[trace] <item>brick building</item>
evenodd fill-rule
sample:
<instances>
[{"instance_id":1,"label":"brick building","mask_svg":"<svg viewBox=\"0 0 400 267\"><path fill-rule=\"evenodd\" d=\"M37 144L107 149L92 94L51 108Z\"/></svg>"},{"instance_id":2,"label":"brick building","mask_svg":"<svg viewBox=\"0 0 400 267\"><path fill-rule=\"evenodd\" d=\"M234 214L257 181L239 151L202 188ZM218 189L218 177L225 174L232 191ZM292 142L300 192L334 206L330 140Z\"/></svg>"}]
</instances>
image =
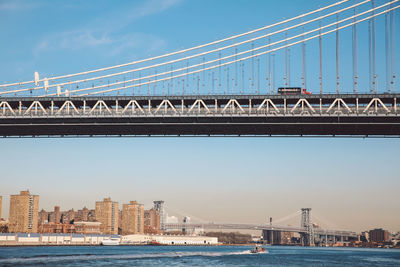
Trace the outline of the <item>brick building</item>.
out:
<instances>
[{"instance_id":1,"label":"brick building","mask_svg":"<svg viewBox=\"0 0 400 267\"><path fill-rule=\"evenodd\" d=\"M130 201L130 203L128 204L123 204L122 213L121 231L123 235L136 234L143 234L144 232L144 208L143 204L139 204L135 201Z\"/></svg>"},{"instance_id":2,"label":"brick building","mask_svg":"<svg viewBox=\"0 0 400 267\"><path fill-rule=\"evenodd\" d=\"M95 210L96 220L101 223L100 229L103 234L118 234L118 214L119 210L118 206L118 202L114 202L109 198L105 198L103 199L105 200L96 202L96 208Z\"/></svg>"},{"instance_id":3,"label":"brick building","mask_svg":"<svg viewBox=\"0 0 400 267\"><path fill-rule=\"evenodd\" d=\"M21 191L19 195L10 195L9 232L33 233L37 233L38 229L38 218L39 200L39 196L30 194L29 190L25 191Z\"/></svg>"}]
</instances>

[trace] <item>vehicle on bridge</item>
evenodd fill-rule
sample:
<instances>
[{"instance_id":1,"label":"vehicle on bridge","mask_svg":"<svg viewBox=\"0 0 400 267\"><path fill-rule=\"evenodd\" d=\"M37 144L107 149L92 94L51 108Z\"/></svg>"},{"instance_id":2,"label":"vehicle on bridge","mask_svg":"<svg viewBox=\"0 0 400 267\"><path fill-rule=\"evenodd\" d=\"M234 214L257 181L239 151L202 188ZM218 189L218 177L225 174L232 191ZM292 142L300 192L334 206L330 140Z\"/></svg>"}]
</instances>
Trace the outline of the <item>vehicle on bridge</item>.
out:
<instances>
[{"instance_id":1,"label":"vehicle on bridge","mask_svg":"<svg viewBox=\"0 0 400 267\"><path fill-rule=\"evenodd\" d=\"M311 95L312 93L308 91L307 90L307 89L299 87L279 87L278 90L278 94L283 95Z\"/></svg>"}]
</instances>

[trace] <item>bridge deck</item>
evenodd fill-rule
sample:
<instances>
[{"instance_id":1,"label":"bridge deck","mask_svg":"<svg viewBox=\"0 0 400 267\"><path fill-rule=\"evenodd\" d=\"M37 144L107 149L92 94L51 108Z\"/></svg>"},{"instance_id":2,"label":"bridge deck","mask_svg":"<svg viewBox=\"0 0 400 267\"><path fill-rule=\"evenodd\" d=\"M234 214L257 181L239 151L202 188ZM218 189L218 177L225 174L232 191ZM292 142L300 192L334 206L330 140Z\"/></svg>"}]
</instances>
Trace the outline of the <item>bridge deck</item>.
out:
<instances>
[{"instance_id":1,"label":"bridge deck","mask_svg":"<svg viewBox=\"0 0 400 267\"><path fill-rule=\"evenodd\" d=\"M400 94L344 94L340 95L292 95L288 96L274 95L267 96L259 95L203 96L171 96L167 97L121 96L82 97L67 98L63 97L48 97L0 98L0 136L167 136L293 136L400 136L400 107L397 101Z\"/></svg>"}]
</instances>

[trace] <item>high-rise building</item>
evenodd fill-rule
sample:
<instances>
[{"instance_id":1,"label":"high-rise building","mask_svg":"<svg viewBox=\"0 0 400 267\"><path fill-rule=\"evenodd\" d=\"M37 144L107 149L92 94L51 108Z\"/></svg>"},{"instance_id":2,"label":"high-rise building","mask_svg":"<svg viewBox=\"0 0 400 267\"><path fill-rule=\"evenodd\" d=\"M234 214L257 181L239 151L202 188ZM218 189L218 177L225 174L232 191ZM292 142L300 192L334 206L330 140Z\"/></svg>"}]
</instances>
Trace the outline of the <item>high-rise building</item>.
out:
<instances>
[{"instance_id":1,"label":"high-rise building","mask_svg":"<svg viewBox=\"0 0 400 267\"><path fill-rule=\"evenodd\" d=\"M44 210L43 208L40 212L39 210L38 217L38 222L39 226L42 224L48 223L49 221L49 213Z\"/></svg>"},{"instance_id":2,"label":"high-rise building","mask_svg":"<svg viewBox=\"0 0 400 267\"><path fill-rule=\"evenodd\" d=\"M152 208L152 209L144 211L144 223L145 233L153 233L155 234L160 233L160 215L158 211Z\"/></svg>"},{"instance_id":3,"label":"high-rise building","mask_svg":"<svg viewBox=\"0 0 400 267\"><path fill-rule=\"evenodd\" d=\"M164 205L164 201L154 201L154 209L159 212L160 218L160 224L161 230L165 230L165 226L164 228L165 223L167 223L167 213L165 212Z\"/></svg>"},{"instance_id":4,"label":"high-rise building","mask_svg":"<svg viewBox=\"0 0 400 267\"><path fill-rule=\"evenodd\" d=\"M130 201L130 203L128 204L123 204L122 213L122 221L121 226L122 234L126 235L129 234L143 234L144 232L144 208L143 204L139 204L135 201Z\"/></svg>"},{"instance_id":5,"label":"high-rise building","mask_svg":"<svg viewBox=\"0 0 400 267\"><path fill-rule=\"evenodd\" d=\"M39 196L30 194L29 190L25 191L21 191L19 195L11 195L10 198L9 224L9 232L35 233L37 232L38 222Z\"/></svg>"},{"instance_id":6,"label":"high-rise building","mask_svg":"<svg viewBox=\"0 0 400 267\"><path fill-rule=\"evenodd\" d=\"M118 206L118 202L114 202L109 198L105 198L103 199L105 200L96 202L96 206L95 211L96 220L101 223L100 229L102 233L107 234L118 234L118 214L119 210Z\"/></svg>"},{"instance_id":7,"label":"high-rise building","mask_svg":"<svg viewBox=\"0 0 400 267\"><path fill-rule=\"evenodd\" d=\"M381 228L377 229L374 229L369 231L370 242L375 242L380 243L384 242L389 241L389 232L386 230L384 230Z\"/></svg>"},{"instance_id":8,"label":"high-rise building","mask_svg":"<svg viewBox=\"0 0 400 267\"><path fill-rule=\"evenodd\" d=\"M54 209L54 211L49 214L49 222L60 223L61 221L61 213L60 208L59 206L55 206Z\"/></svg>"}]
</instances>

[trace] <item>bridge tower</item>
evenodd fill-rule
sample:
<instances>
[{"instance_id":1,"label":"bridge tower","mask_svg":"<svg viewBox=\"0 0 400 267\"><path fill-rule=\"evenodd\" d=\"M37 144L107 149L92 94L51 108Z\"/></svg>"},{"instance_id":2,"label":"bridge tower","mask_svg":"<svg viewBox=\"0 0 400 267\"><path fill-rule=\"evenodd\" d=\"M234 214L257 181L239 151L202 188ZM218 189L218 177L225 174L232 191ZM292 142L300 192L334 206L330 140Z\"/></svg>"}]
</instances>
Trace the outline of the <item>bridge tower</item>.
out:
<instances>
[{"instance_id":1,"label":"bridge tower","mask_svg":"<svg viewBox=\"0 0 400 267\"><path fill-rule=\"evenodd\" d=\"M311 220L311 216L310 211L311 213L311 208L303 208L301 209L302 213L301 222L301 227L305 228L306 229L306 233L302 233L301 236L301 240L303 245L306 246L314 246L314 232L313 225Z\"/></svg>"}]
</instances>

